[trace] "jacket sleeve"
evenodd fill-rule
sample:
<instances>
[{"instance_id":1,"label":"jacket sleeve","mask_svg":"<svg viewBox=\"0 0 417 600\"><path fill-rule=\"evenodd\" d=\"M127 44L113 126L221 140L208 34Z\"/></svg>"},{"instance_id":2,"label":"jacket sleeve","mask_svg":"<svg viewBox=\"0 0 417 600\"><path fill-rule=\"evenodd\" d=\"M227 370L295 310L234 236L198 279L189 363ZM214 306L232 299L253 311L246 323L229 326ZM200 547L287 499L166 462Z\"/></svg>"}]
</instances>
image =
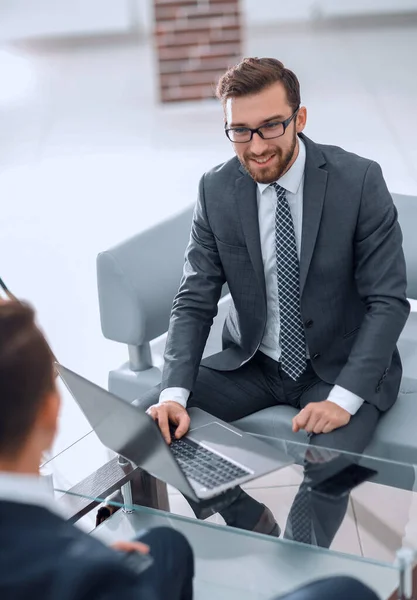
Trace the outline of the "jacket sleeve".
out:
<instances>
[{"instance_id":1,"label":"jacket sleeve","mask_svg":"<svg viewBox=\"0 0 417 600\"><path fill-rule=\"evenodd\" d=\"M112 557L95 556L93 555L71 558L65 562L60 570L60 576L54 579L50 597L64 600L157 600L157 595L154 587L148 578L136 573L126 566L120 560L116 560Z\"/></svg>"},{"instance_id":2,"label":"jacket sleeve","mask_svg":"<svg viewBox=\"0 0 417 600\"><path fill-rule=\"evenodd\" d=\"M213 320L217 313L217 306L225 278L215 239L207 217L205 201L204 176L200 181L197 202L193 217L190 239L186 252L183 274L178 293L174 299L165 351L161 390L170 387L179 387L192 390Z\"/></svg>"},{"instance_id":3,"label":"jacket sleeve","mask_svg":"<svg viewBox=\"0 0 417 600\"><path fill-rule=\"evenodd\" d=\"M389 368L398 339L409 315L410 307L406 297L406 268L402 245L402 235L397 218L397 211L386 185L379 165L373 162L368 167L363 184L361 202L354 243L355 259L355 270L354 275L357 288L366 309L366 313L347 362L335 383L366 400L371 399L382 376Z\"/></svg>"}]
</instances>

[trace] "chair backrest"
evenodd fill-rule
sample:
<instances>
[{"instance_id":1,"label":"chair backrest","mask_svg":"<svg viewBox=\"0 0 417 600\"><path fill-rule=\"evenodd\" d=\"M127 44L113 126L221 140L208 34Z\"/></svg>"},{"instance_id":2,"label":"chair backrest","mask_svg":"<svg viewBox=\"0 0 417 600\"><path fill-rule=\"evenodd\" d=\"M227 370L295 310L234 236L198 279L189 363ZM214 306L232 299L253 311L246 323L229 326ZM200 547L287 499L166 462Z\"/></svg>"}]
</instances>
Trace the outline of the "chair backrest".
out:
<instances>
[{"instance_id":1,"label":"chair backrest","mask_svg":"<svg viewBox=\"0 0 417 600\"><path fill-rule=\"evenodd\" d=\"M185 250L190 233L193 210L194 206L190 206L179 214L170 218L146 231L142 232L104 252L100 253L97 258L97 269L99 304L102 332L106 338L134 346L139 346L161 335L167 330L173 299L178 290L184 262Z\"/></svg>"},{"instance_id":2,"label":"chair backrest","mask_svg":"<svg viewBox=\"0 0 417 600\"><path fill-rule=\"evenodd\" d=\"M413 196L397 194L392 194L393 199L398 211L398 217L403 235L403 246L407 269L407 278L408 282L407 289L407 296L413 299L417 299L417 197Z\"/></svg>"},{"instance_id":3,"label":"chair backrest","mask_svg":"<svg viewBox=\"0 0 417 600\"><path fill-rule=\"evenodd\" d=\"M140 346L163 334L167 330L173 299L178 290L184 262L184 254L189 236L193 210L192 205L179 214L99 254L97 262L98 291L102 332L106 338L134 346ZM407 297L417 299L417 197L393 194L393 198L398 210L399 220L404 235L404 249L407 265L408 286Z\"/></svg>"}]
</instances>

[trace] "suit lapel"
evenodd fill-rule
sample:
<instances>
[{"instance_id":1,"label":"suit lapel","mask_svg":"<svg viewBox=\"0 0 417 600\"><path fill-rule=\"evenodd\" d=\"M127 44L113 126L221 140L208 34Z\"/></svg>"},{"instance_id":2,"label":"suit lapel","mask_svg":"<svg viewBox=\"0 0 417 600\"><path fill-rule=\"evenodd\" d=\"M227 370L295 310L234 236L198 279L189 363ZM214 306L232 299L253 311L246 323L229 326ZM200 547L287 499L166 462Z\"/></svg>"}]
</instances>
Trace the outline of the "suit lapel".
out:
<instances>
[{"instance_id":1,"label":"suit lapel","mask_svg":"<svg viewBox=\"0 0 417 600\"><path fill-rule=\"evenodd\" d=\"M319 229L327 184L327 171L321 168L326 162L324 156L318 146L307 137L302 134L300 135L306 146L306 160L303 197L303 217L300 264L300 295L302 294L310 265ZM263 293L266 299L266 291L264 271L260 240L257 199L256 184L241 166L240 168L241 176L237 178L235 187L236 201L249 254Z\"/></svg>"},{"instance_id":2,"label":"suit lapel","mask_svg":"<svg viewBox=\"0 0 417 600\"><path fill-rule=\"evenodd\" d=\"M266 299L266 291L264 271L260 240L257 199L256 184L245 172L241 167L242 176L237 178L235 188L236 202L249 254L262 291Z\"/></svg>"},{"instance_id":3,"label":"suit lapel","mask_svg":"<svg viewBox=\"0 0 417 600\"><path fill-rule=\"evenodd\" d=\"M325 163L324 157L318 146L306 137L302 135L301 136L306 146L306 160L303 197L303 217L301 246L300 269L300 295L302 295L313 253L319 229L323 207L327 183L327 171L321 168Z\"/></svg>"}]
</instances>

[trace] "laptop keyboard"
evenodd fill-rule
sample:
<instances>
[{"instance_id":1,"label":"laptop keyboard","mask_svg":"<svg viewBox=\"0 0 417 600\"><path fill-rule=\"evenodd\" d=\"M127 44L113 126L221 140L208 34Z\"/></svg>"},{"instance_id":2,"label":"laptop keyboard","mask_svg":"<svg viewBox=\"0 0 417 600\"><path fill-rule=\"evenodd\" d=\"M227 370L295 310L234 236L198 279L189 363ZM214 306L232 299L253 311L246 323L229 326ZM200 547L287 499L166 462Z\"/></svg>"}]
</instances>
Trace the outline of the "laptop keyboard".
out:
<instances>
[{"instance_id":1,"label":"laptop keyboard","mask_svg":"<svg viewBox=\"0 0 417 600\"><path fill-rule=\"evenodd\" d=\"M245 476L250 475L250 471L242 468L210 451L187 438L178 440L172 438L172 442L170 446L172 452L184 473L187 477L192 479L208 489L213 489L219 486L233 481Z\"/></svg>"}]
</instances>

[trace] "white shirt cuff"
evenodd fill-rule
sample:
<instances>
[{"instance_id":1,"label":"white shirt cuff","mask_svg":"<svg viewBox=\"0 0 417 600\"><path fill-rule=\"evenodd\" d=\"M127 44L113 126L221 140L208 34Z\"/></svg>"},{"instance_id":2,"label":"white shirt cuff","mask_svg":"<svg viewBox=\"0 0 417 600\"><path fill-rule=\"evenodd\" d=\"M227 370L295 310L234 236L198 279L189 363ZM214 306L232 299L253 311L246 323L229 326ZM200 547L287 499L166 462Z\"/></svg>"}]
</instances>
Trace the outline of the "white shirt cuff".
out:
<instances>
[{"instance_id":1,"label":"white shirt cuff","mask_svg":"<svg viewBox=\"0 0 417 600\"><path fill-rule=\"evenodd\" d=\"M171 388L166 388L160 393L159 400L160 404L168 401L172 401L176 402L180 404L186 409L188 399L191 392L187 389L178 387L169 387Z\"/></svg>"},{"instance_id":2,"label":"white shirt cuff","mask_svg":"<svg viewBox=\"0 0 417 600\"><path fill-rule=\"evenodd\" d=\"M328 400L335 403L348 412L353 415L357 412L362 405L364 401L362 398L356 395L342 387L336 384L331 391L327 399Z\"/></svg>"}]
</instances>

